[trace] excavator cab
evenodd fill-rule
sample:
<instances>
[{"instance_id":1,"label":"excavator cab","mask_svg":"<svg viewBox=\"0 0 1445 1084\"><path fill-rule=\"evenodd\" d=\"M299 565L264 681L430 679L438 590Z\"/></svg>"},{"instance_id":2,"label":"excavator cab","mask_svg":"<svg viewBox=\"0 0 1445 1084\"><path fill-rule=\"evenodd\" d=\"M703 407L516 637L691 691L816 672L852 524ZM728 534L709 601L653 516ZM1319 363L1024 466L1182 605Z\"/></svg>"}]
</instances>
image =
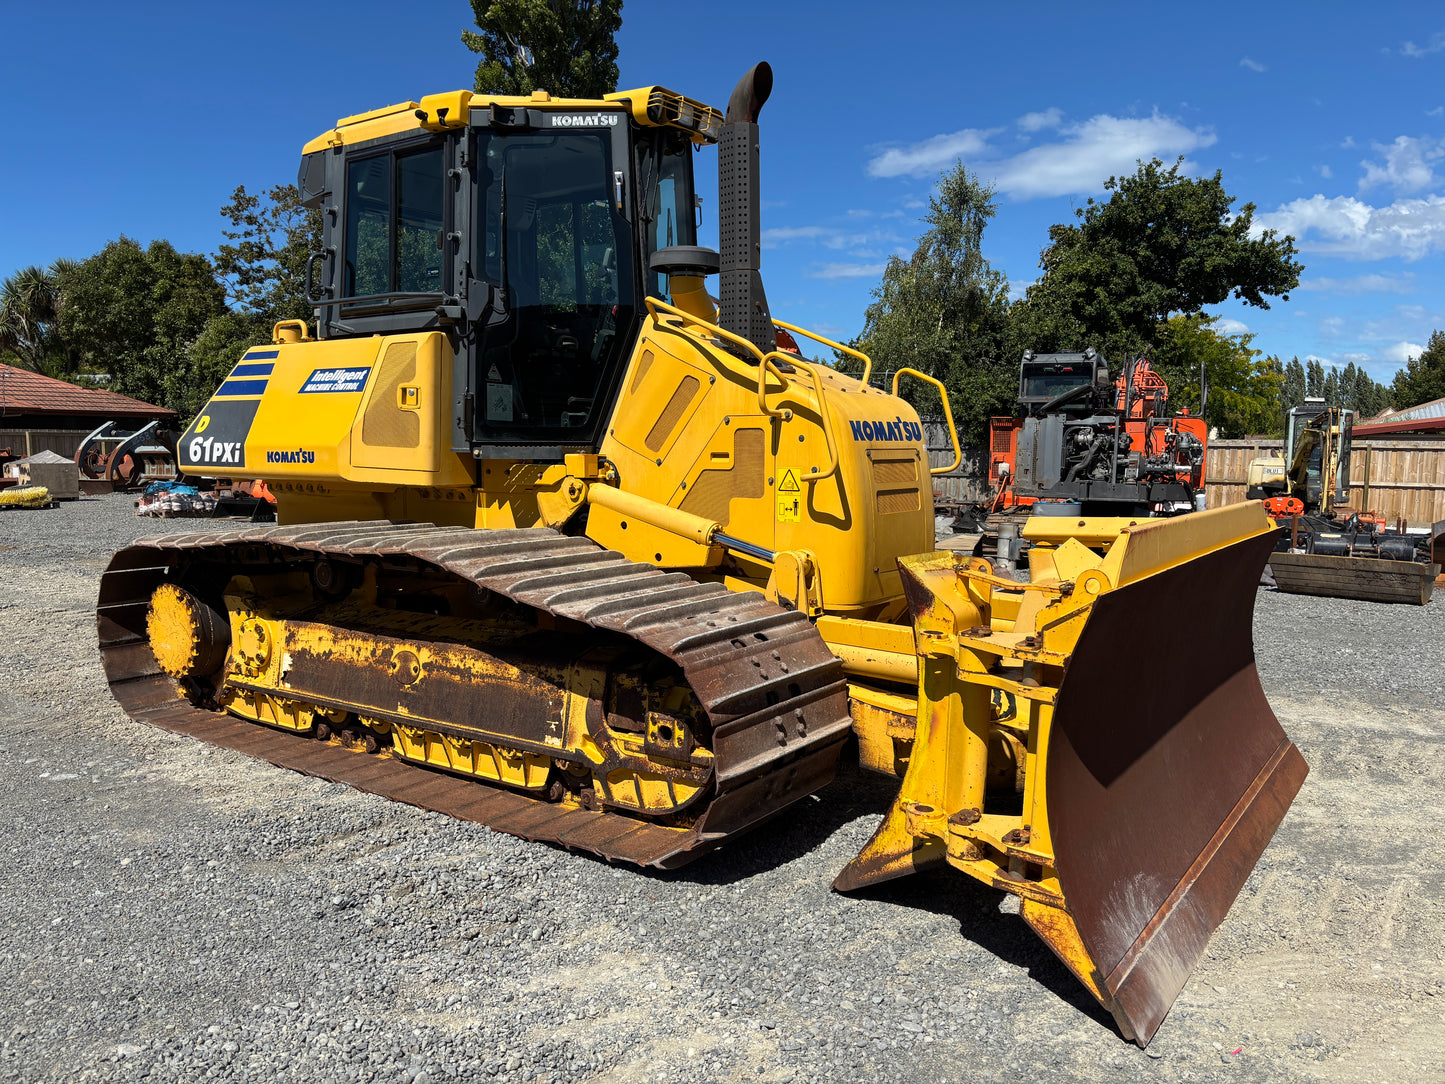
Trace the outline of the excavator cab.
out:
<instances>
[{"instance_id":1,"label":"excavator cab","mask_svg":"<svg viewBox=\"0 0 1445 1084\"><path fill-rule=\"evenodd\" d=\"M1286 416L1284 457L1289 492L1300 499L1306 511L1329 516L1349 502L1351 440L1354 411L1337 407L1323 407L1323 400L1315 400L1290 410Z\"/></svg>"}]
</instances>

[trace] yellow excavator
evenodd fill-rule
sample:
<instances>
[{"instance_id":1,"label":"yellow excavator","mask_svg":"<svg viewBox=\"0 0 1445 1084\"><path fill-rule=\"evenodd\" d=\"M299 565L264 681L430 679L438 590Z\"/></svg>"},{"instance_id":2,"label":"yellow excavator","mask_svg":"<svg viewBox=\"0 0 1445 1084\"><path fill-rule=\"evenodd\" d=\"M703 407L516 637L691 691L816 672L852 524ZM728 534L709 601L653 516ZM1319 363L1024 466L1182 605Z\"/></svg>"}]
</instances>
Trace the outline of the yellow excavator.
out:
<instances>
[{"instance_id":1,"label":"yellow excavator","mask_svg":"<svg viewBox=\"0 0 1445 1084\"><path fill-rule=\"evenodd\" d=\"M903 368L886 391L870 384L870 359L771 315L760 274L758 114L772 87L766 63L741 79L724 112L656 86L585 100L445 93L345 118L305 147L298 181L306 205L321 209L325 238L306 270L315 323L280 322L271 345L248 350L178 442L184 471L264 476L277 500L279 526L148 538L115 554L99 590L99 643L112 692L134 719L517 835L642 866L677 867L827 785L844 747L902 783L873 838L835 881L847 891L944 863L1020 899L1020 913L1140 1046L1153 1035L1293 799L1308 769L1267 705L1254 664L1250 624L1256 583L1277 533L1257 502L1172 520L1034 518L1028 583L978 558L934 551L931 467L918 415L898 384L943 385ZM720 253L697 246L694 151L718 144ZM861 379L804 359L795 335L855 357Z\"/></svg>"}]
</instances>

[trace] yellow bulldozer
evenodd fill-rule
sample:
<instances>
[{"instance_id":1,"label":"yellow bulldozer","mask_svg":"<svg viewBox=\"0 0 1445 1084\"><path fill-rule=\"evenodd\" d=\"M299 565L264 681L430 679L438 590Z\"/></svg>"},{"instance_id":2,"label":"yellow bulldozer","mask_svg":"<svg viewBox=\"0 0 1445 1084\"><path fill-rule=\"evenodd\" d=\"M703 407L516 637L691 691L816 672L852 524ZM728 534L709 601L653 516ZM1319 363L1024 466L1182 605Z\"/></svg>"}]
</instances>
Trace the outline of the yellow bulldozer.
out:
<instances>
[{"instance_id":1,"label":"yellow bulldozer","mask_svg":"<svg viewBox=\"0 0 1445 1084\"><path fill-rule=\"evenodd\" d=\"M178 442L184 471L264 476L277 500L279 526L145 539L115 554L99 590L99 642L112 692L134 719L523 837L642 866L675 868L828 785L844 747L902 784L872 840L835 881L847 891L944 863L1020 899L1020 913L1140 1046L1153 1035L1293 799L1308 769L1267 705L1254 664L1250 625L1255 586L1277 532L1257 503L1171 520L1034 519L1022 531L1034 544L1027 583L978 558L934 552L931 465L917 412L899 393L902 379L948 402L936 379L900 368L887 391L871 384L869 358L771 315L760 273L758 114L772 87L763 63L740 81L724 112L657 86L584 100L445 93L345 118L304 148L298 186L324 221L324 244L306 269L316 323L280 322L271 345L248 350ZM693 152L718 145L720 253L698 246ZM860 378L803 358L795 335L856 358Z\"/></svg>"}]
</instances>

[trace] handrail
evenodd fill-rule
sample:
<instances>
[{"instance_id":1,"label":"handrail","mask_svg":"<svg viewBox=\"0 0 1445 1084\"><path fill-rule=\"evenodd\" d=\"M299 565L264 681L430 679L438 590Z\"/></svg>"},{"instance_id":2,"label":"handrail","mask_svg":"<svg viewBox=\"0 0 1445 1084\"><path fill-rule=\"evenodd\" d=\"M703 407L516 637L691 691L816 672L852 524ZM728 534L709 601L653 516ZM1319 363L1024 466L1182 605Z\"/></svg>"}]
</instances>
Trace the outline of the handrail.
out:
<instances>
[{"instance_id":1,"label":"handrail","mask_svg":"<svg viewBox=\"0 0 1445 1084\"><path fill-rule=\"evenodd\" d=\"M658 309L680 317L685 323L698 325L725 339L743 347L757 359L759 371L758 392L760 408L767 416L790 420L793 414L789 409L775 410L767 406L765 383L767 374L770 370L783 381L785 390L789 383L786 377L773 362L774 357L792 366L801 366L809 371L817 401L817 407L830 457L828 470L804 476L812 482L833 475L837 468L838 457L820 381L815 367L799 358L776 350L765 355L753 342L655 297L646 297L644 304L654 319L658 319ZM791 329L791 325L774 322Z\"/></svg>"},{"instance_id":2,"label":"handrail","mask_svg":"<svg viewBox=\"0 0 1445 1084\"><path fill-rule=\"evenodd\" d=\"M895 372L892 383L891 394L897 397L900 377L906 374L914 376L937 387L940 393L943 408L948 427L954 454L954 461L950 466L941 468L930 468L930 475L947 474L957 469L962 464L962 454L945 386L939 380L917 370L904 366Z\"/></svg>"},{"instance_id":3,"label":"handrail","mask_svg":"<svg viewBox=\"0 0 1445 1084\"><path fill-rule=\"evenodd\" d=\"M871 374L872 361L869 356L855 349L833 341L799 326L774 318L773 323L777 326L802 335L833 349L860 360L864 363L864 369L859 381L866 385Z\"/></svg>"},{"instance_id":4,"label":"handrail","mask_svg":"<svg viewBox=\"0 0 1445 1084\"><path fill-rule=\"evenodd\" d=\"M765 385L768 372L771 370L782 382L782 390L786 390L789 384L786 376L772 361L772 354L761 357L758 366L758 400L760 409L765 415L787 421L792 419L792 411L788 409L774 409L769 407L766 402L766 389Z\"/></svg>"},{"instance_id":5,"label":"handrail","mask_svg":"<svg viewBox=\"0 0 1445 1084\"><path fill-rule=\"evenodd\" d=\"M781 357L793 366L801 365L809 374L818 406L818 410L826 448L829 454L829 463L826 470L819 472L816 467L812 467L808 480L819 480L831 476L838 468L838 455L832 433L831 421L826 407L820 378L816 366L789 357L785 352L775 351L766 356L765 361L774 357Z\"/></svg>"}]
</instances>

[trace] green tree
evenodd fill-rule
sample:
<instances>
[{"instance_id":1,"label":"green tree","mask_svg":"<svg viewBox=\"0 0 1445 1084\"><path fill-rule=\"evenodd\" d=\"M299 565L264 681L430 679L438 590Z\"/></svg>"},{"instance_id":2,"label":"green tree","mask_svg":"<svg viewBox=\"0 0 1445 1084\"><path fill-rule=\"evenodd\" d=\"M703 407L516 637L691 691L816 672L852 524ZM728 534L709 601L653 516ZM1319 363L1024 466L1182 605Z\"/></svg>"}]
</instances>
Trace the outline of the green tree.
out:
<instances>
[{"instance_id":1,"label":"green tree","mask_svg":"<svg viewBox=\"0 0 1445 1084\"><path fill-rule=\"evenodd\" d=\"M244 311L271 322L288 319L312 320L314 311L305 299L305 269L309 254L322 248L322 222L320 210L302 207L298 186L288 184L274 186L261 195L251 195L240 185L220 211L231 227L222 230L226 242L221 244L214 259L216 272L225 282L229 299Z\"/></svg>"},{"instance_id":2,"label":"green tree","mask_svg":"<svg viewBox=\"0 0 1445 1084\"><path fill-rule=\"evenodd\" d=\"M1103 349L1109 358L1125 358L1152 346L1156 332L1172 314L1193 315L1232 296L1260 309L1297 287L1302 266L1294 258L1293 238L1267 230L1251 238L1255 206L1248 202L1235 211L1218 171L1212 178L1193 179L1180 174L1182 158L1166 169L1158 159L1140 163L1134 175L1110 178L1104 185L1112 194L1105 203L1091 199L1075 212L1080 222L1053 226L1039 262L1044 274L1015 308L1021 335L1032 338L1034 350L1079 349L1086 343Z\"/></svg>"},{"instance_id":3,"label":"green tree","mask_svg":"<svg viewBox=\"0 0 1445 1084\"><path fill-rule=\"evenodd\" d=\"M1017 379L1015 363L1007 359L1007 286L1003 275L991 268L980 250L983 231L997 209L992 190L960 163L942 175L923 221L927 226L910 258L891 256L865 315L864 329L855 345L874 359L876 372L885 373L909 366L945 382L959 429L975 444L985 436L988 417L1013 409ZM924 410L937 410L931 389L918 400Z\"/></svg>"},{"instance_id":4,"label":"green tree","mask_svg":"<svg viewBox=\"0 0 1445 1084\"><path fill-rule=\"evenodd\" d=\"M60 305L58 277L53 269L30 266L13 273L0 284L0 352L11 352L23 368L41 372L47 355L55 345L55 323Z\"/></svg>"},{"instance_id":5,"label":"green tree","mask_svg":"<svg viewBox=\"0 0 1445 1084\"><path fill-rule=\"evenodd\" d=\"M1306 392L1306 376L1305 369L1298 356L1294 356L1284 367L1284 377L1282 387L1282 412L1303 405Z\"/></svg>"},{"instance_id":6,"label":"green tree","mask_svg":"<svg viewBox=\"0 0 1445 1084\"><path fill-rule=\"evenodd\" d=\"M1324 393L1324 371L1322 363L1318 360L1312 358L1307 361L1306 372L1306 396L1312 398L1322 398Z\"/></svg>"},{"instance_id":7,"label":"green tree","mask_svg":"<svg viewBox=\"0 0 1445 1084\"><path fill-rule=\"evenodd\" d=\"M1445 398L1445 331L1434 330L1425 348L1420 355L1408 359L1405 366L1395 374L1392 389L1393 405L1399 410L1441 398Z\"/></svg>"},{"instance_id":8,"label":"green tree","mask_svg":"<svg viewBox=\"0 0 1445 1084\"><path fill-rule=\"evenodd\" d=\"M478 32L464 31L461 39L468 49L481 55L473 87L478 93L521 96L543 89L557 96L594 99L617 90L618 75L616 34L622 25L622 0L470 0Z\"/></svg>"},{"instance_id":9,"label":"green tree","mask_svg":"<svg viewBox=\"0 0 1445 1084\"><path fill-rule=\"evenodd\" d=\"M67 341L78 346L80 360L94 370L110 372L112 390L172 408L184 415L195 394L209 394L215 383L199 380L189 348L213 318L226 313L224 290L205 255L178 253L169 242L158 239L145 248L124 235L64 274L64 300L57 325Z\"/></svg>"},{"instance_id":10,"label":"green tree","mask_svg":"<svg viewBox=\"0 0 1445 1084\"><path fill-rule=\"evenodd\" d=\"M1171 410L1187 409L1197 414L1200 406L1199 375L1202 367L1207 388L1204 421L1226 439L1281 431L1280 401L1286 373L1278 358L1266 357L1251 347L1254 335L1224 335L1213 329L1218 317L1199 315L1170 317L1158 330L1152 360L1169 385Z\"/></svg>"}]
</instances>

